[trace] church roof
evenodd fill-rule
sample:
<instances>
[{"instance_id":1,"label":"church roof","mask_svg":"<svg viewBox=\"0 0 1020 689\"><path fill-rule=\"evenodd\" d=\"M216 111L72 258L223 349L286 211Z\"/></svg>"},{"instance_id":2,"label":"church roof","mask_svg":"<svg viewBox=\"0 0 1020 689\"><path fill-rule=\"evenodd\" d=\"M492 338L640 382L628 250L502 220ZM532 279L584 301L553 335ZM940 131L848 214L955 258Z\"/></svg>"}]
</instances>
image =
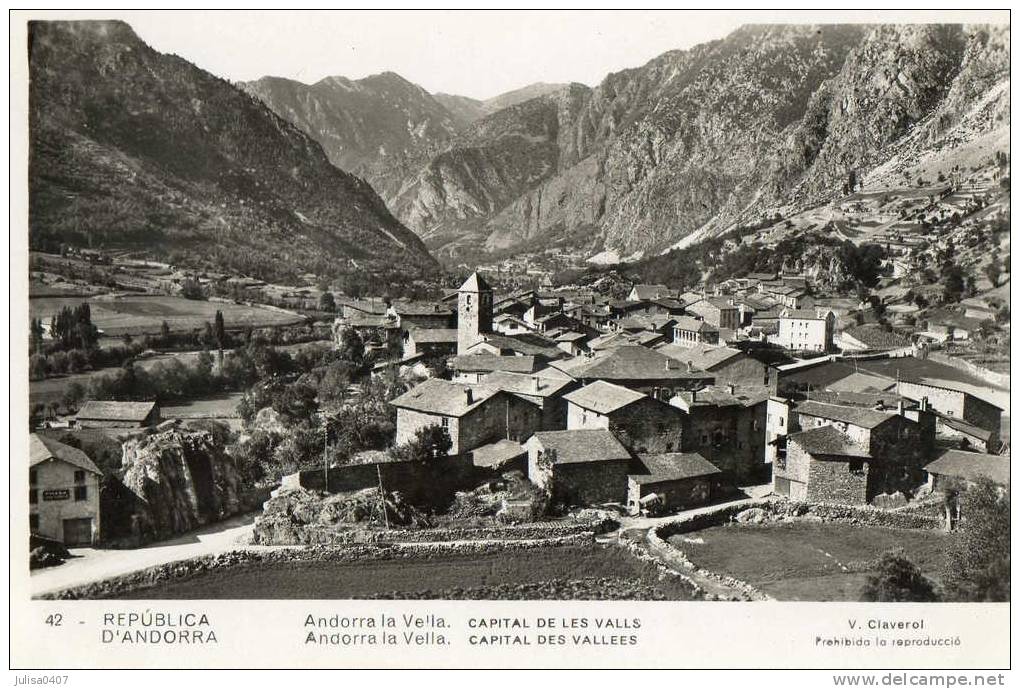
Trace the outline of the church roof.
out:
<instances>
[{"instance_id":1,"label":"church roof","mask_svg":"<svg viewBox=\"0 0 1020 689\"><path fill-rule=\"evenodd\" d=\"M467 279L458 290L460 292L475 292L492 291L491 287L478 272L473 272Z\"/></svg>"}]
</instances>

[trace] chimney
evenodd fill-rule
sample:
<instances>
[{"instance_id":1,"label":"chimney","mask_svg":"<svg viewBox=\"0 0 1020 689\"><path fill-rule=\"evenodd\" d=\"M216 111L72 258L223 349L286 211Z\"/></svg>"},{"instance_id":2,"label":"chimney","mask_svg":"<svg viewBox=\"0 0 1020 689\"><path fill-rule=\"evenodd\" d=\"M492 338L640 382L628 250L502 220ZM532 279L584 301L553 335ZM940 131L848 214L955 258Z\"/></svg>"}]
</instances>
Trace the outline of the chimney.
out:
<instances>
[{"instance_id":1,"label":"chimney","mask_svg":"<svg viewBox=\"0 0 1020 689\"><path fill-rule=\"evenodd\" d=\"M697 390L691 390L690 393L690 403L692 407L696 404L697 400Z\"/></svg>"},{"instance_id":2,"label":"chimney","mask_svg":"<svg viewBox=\"0 0 1020 689\"><path fill-rule=\"evenodd\" d=\"M731 383L726 385L726 389L728 394L730 395L734 395L735 393L735 386Z\"/></svg>"},{"instance_id":3,"label":"chimney","mask_svg":"<svg viewBox=\"0 0 1020 689\"><path fill-rule=\"evenodd\" d=\"M900 416L905 416L905 407L904 403L901 398L897 403L897 414Z\"/></svg>"},{"instance_id":4,"label":"chimney","mask_svg":"<svg viewBox=\"0 0 1020 689\"><path fill-rule=\"evenodd\" d=\"M687 360L687 371L692 373L694 369L693 364L691 360Z\"/></svg>"},{"instance_id":5,"label":"chimney","mask_svg":"<svg viewBox=\"0 0 1020 689\"><path fill-rule=\"evenodd\" d=\"M925 396L921 398L919 405L919 410L923 412L929 411L929 399Z\"/></svg>"},{"instance_id":6,"label":"chimney","mask_svg":"<svg viewBox=\"0 0 1020 689\"><path fill-rule=\"evenodd\" d=\"M670 357L665 360L666 370L678 370L680 362Z\"/></svg>"},{"instance_id":7,"label":"chimney","mask_svg":"<svg viewBox=\"0 0 1020 689\"><path fill-rule=\"evenodd\" d=\"M538 376L532 376L532 387L534 392L540 392L540 380Z\"/></svg>"},{"instance_id":8,"label":"chimney","mask_svg":"<svg viewBox=\"0 0 1020 689\"><path fill-rule=\"evenodd\" d=\"M465 405L471 405L473 402L473 393L471 387L464 387Z\"/></svg>"}]
</instances>

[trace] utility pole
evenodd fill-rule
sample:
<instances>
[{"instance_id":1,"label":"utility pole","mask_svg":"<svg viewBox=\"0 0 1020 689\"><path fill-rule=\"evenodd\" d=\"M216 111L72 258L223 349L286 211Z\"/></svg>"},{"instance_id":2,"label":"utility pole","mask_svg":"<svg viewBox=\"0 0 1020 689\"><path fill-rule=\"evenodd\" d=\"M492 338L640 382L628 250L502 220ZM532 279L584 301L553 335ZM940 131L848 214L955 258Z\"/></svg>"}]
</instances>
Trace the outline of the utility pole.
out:
<instances>
[{"instance_id":1,"label":"utility pole","mask_svg":"<svg viewBox=\"0 0 1020 689\"><path fill-rule=\"evenodd\" d=\"M324 442L323 451L324 479L326 493L329 493L329 486L328 482L329 476L328 448L328 419L324 413L323 415Z\"/></svg>"},{"instance_id":2,"label":"utility pole","mask_svg":"<svg viewBox=\"0 0 1020 689\"><path fill-rule=\"evenodd\" d=\"M386 507L385 495L383 485L381 473L381 468L379 464L376 464L379 487L380 503L382 512L384 519L385 528L390 529Z\"/></svg>"}]
</instances>

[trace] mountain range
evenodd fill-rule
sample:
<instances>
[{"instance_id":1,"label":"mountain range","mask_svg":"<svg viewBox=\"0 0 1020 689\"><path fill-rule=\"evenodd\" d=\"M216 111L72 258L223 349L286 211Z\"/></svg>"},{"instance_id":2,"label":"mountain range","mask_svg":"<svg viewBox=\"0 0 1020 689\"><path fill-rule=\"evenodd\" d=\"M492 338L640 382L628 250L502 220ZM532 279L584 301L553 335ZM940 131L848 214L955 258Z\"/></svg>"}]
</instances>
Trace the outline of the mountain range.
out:
<instances>
[{"instance_id":1,"label":"mountain range","mask_svg":"<svg viewBox=\"0 0 1020 689\"><path fill-rule=\"evenodd\" d=\"M996 153L1009 151L1009 25L766 25L742 27L725 38L662 54L641 66L609 74L598 85L537 83L487 100L430 92L392 72L354 80L334 75L310 85L273 76L234 85L177 57L150 49L123 21L33 22L29 29L30 107L30 246L52 250L60 243L164 253L178 262L211 265L261 277L361 273L394 283L435 273L435 257L452 262L488 253L567 245L603 262L651 255L778 214L795 213L848 192L914 184L932 171L991 164Z\"/></svg>"},{"instance_id":2,"label":"mountain range","mask_svg":"<svg viewBox=\"0 0 1020 689\"><path fill-rule=\"evenodd\" d=\"M161 255L183 265L206 265L270 279L285 279L307 272L331 276L354 272L400 281L436 273L438 266L419 238L394 218L369 183L331 164L320 145L247 93L177 56L161 54L143 43L127 24L117 21L41 22L29 24L29 247L56 251L60 243Z\"/></svg>"},{"instance_id":3,"label":"mountain range","mask_svg":"<svg viewBox=\"0 0 1020 689\"><path fill-rule=\"evenodd\" d=\"M564 240L609 259L655 253L776 212L788 212L832 199L851 181L856 188L905 182L921 162L954 165L960 148L984 147L989 162L996 150L1009 150L1009 26L913 25L762 25L742 27L723 39L664 54L639 67L610 74L593 88L580 84L539 84L483 102L445 94L431 94L391 73L352 82L336 77L311 86L289 81L286 88L267 88L268 78L241 86L321 143L332 161L366 176L396 216L442 258L486 248L500 251ZM354 115L368 99L374 104L371 117ZM334 82L355 88L332 88Z\"/></svg>"}]
</instances>

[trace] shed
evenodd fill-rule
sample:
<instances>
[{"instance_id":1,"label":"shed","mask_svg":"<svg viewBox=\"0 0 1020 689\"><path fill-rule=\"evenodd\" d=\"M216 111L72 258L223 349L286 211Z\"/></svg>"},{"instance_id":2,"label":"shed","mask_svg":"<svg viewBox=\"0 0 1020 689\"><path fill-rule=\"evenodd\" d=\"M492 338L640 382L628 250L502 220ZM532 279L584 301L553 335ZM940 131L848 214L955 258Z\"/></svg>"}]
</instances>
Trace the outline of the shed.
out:
<instances>
[{"instance_id":1,"label":"shed","mask_svg":"<svg viewBox=\"0 0 1020 689\"><path fill-rule=\"evenodd\" d=\"M160 409L156 402L93 401L85 403L76 415L73 424L80 428L136 428L156 426L160 421Z\"/></svg>"},{"instance_id":2,"label":"shed","mask_svg":"<svg viewBox=\"0 0 1020 689\"><path fill-rule=\"evenodd\" d=\"M628 509L633 515L640 512L643 499L652 494L659 495L661 507L666 510L688 509L706 504L711 501L714 488L722 471L698 453L664 453L655 455L642 455L638 457L643 471L628 476Z\"/></svg>"}]
</instances>

